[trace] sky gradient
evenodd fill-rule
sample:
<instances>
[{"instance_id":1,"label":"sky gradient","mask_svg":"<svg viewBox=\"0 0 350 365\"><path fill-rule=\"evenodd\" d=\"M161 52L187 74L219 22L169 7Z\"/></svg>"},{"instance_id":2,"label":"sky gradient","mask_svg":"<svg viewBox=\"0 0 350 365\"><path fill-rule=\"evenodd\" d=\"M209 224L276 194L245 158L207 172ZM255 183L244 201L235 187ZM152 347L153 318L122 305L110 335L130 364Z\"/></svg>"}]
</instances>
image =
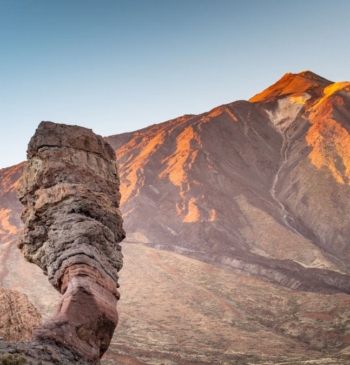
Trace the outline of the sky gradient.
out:
<instances>
[{"instance_id":1,"label":"sky gradient","mask_svg":"<svg viewBox=\"0 0 350 365\"><path fill-rule=\"evenodd\" d=\"M349 61L350 57L350 1L298 0L291 2L276 0L215 0L59 0L0 0L0 168L11 166L26 159L25 153L28 142L41 120L85 126L104 136L131 131L187 114L199 114L219 105L242 99L247 99L266 88L288 72L296 73L307 69L333 81L350 81Z\"/></svg>"}]
</instances>

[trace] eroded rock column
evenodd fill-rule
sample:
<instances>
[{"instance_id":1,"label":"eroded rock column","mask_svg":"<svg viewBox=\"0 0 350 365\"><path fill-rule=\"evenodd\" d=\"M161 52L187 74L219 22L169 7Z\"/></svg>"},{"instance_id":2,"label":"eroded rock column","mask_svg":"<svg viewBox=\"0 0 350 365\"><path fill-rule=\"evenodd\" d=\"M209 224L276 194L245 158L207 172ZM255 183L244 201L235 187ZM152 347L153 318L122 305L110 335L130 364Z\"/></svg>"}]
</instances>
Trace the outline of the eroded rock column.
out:
<instances>
[{"instance_id":1,"label":"eroded rock column","mask_svg":"<svg viewBox=\"0 0 350 365\"><path fill-rule=\"evenodd\" d=\"M108 347L118 320L116 305L119 298L118 287L118 272L122 266L122 256L119 244L125 236L119 206L120 199L118 170L113 149L99 136L95 135L90 129L47 122L42 122L28 145L28 162L19 186L18 195L23 205L22 219L25 226L19 245L26 259L42 268L51 283L63 296L54 316L34 333L34 339L42 341L49 340L64 346L70 348L88 360L97 364Z\"/></svg>"}]
</instances>

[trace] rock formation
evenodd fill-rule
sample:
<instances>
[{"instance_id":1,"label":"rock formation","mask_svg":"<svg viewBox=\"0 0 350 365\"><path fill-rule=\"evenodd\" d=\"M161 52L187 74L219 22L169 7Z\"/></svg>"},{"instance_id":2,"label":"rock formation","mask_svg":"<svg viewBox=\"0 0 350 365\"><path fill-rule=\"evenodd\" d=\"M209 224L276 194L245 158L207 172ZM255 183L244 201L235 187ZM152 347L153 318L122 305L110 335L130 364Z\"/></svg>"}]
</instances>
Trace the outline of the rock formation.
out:
<instances>
[{"instance_id":1,"label":"rock formation","mask_svg":"<svg viewBox=\"0 0 350 365\"><path fill-rule=\"evenodd\" d=\"M118 272L122 266L121 247L117 244L125 237L119 206L120 201L118 173L114 150L100 137L89 130L81 127L55 124L50 122L42 122L29 143L28 152L28 161L18 188L18 197L24 206L22 216L25 227L19 242L19 247L27 260L39 266L48 277L50 282L63 296L54 316L34 332L34 339L40 343L53 342L57 345L68 348L91 363L98 364L108 347L118 321L116 306L119 297L118 288Z\"/></svg>"},{"instance_id":2,"label":"rock formation","mask_svg":"<svg viewBox=\"0 0 350 365\"><path fill-rule=\"evenodd\" d=\"M14 290L5 289L0 287L0 337L8 341L12 341L29 340L34 329L41 325L41 316L39 312L28 299L26 295Z\"/></svg>"}]
</instances>

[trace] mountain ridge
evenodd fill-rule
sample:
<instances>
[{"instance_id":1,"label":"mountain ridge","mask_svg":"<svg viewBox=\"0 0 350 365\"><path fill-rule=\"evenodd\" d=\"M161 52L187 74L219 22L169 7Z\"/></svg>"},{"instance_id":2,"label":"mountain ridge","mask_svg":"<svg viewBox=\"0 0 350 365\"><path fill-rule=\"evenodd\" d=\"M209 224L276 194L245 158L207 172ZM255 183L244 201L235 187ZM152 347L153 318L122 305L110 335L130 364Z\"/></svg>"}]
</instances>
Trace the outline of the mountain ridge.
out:
<instances>
[{"instance_id":1,"label":"mountain ridge","mask_svg":"<svg viewBox=\"0 0 350 365\"><path fill-rule=\"evenodd\" d=\"M273 101L277 97L286 96L295 93L304 93L308 91L312 93L314 97L319 96L320 89L333 83L333 82L326 79L308 70L294 74L292 73L287 73L280 79L272 85L266 89L249 99L249 101L253 102L264 101Z\"/></svg>"}]
</instances>

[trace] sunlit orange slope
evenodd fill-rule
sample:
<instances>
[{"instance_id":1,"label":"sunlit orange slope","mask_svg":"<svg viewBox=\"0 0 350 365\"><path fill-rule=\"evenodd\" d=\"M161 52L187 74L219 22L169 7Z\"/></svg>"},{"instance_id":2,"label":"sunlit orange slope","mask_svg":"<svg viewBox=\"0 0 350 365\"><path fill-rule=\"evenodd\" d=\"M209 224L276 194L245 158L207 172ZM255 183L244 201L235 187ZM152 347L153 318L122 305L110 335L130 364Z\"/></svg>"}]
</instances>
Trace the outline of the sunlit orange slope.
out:
<instances>
[{"instance_id":1,"label":"sunlit orange slope","mask_svg":"<svg viewBox=\"0 0 350 365\"><path fill-rule=\"evenodd\" d=\"M107 138L114 146L121 165L124 197L123 209L129 241L167 249L244 272L294 288L310 290L348 290L347 277L350 261L350 250L347 238L350 233L350 219L346 206L350 203L349 176L349 82L333 83L309 71L296 74L286 74L273 85L251 99L224 105L197 116L186 116L136 132Z\"/></svg>"},{"instance_id":2,"label":"sunlit orange slope","mask_svg":"<svg viewBox=\"0 0 350 365\"><path fill-rule=\"evenodd\" d=\"M310 71L304 71L297 74L287 73L279 80L274 84L269 87L265 90L252 97L249 101L252 102L264 102L275 101L275 99L284 96L290 95L301 94L307 92L320 96L322 93L323 88L333 83L332 82L322 77L317 75Z\"/></svg>"}]
</instances>

